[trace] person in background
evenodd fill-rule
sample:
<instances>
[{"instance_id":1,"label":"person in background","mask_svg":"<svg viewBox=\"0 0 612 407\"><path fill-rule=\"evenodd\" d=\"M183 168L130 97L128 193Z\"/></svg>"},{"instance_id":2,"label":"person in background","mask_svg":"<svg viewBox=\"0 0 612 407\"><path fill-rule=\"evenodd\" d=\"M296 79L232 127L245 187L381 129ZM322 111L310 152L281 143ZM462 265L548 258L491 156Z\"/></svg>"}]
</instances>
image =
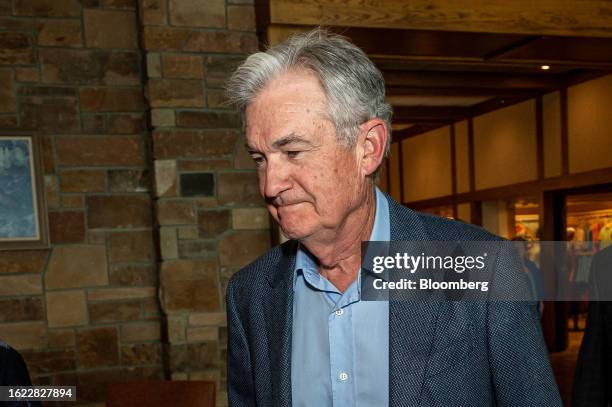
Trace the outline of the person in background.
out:
<instances>
[{"instance_id":1,"label":"person in background","mask_svg":"<svg viewBox=\"0 0 612 407\"><path fill-rule=\"evenodd\" d=\"M25 362L20 354L6 343L0 340L0 386L32 386L28 370ZM11 407L41 407L41 403L37 401L17 401L15 402L0 402L2 406Z\"/></svg>"}]
</instances>

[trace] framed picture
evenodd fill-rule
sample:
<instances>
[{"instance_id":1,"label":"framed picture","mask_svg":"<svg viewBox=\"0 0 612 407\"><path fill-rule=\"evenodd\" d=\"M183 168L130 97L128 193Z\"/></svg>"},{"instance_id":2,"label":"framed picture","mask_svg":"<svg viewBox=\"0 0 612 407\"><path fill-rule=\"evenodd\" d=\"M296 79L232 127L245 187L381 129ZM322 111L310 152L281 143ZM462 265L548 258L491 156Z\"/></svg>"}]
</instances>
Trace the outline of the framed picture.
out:
<instances>
[{"instance_id":1,"label":"framed picture","mask_svg":"<svg viewBox=\"0 0 612 407\"><path fill-rule=\"evenodd\" d=\"M46 210L44 200L44 192L39 143L37 138L30 136L8 136L0 135L0 249L22 249L46 247L48 243Z\"/></svg>"}]
</instances>

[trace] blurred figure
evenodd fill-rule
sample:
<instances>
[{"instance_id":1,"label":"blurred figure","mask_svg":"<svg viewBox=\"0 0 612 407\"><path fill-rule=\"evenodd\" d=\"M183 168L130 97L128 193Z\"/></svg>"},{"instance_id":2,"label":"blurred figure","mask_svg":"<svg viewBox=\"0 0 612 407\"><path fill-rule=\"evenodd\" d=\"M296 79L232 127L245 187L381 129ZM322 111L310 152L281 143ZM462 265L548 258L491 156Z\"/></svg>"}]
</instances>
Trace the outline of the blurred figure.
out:
<instances>
[{"instance_id":1,"label":"blurred figure","mask_svg":"<svg viewBox=\"0 0 612 407\"><path fill-rule=\"evenodd\" d=\"M28 370L25 362L20 354L14 349L4 342L0 340L0 386L32 386ZM40 407L41 403L37 401L19 401L17 402L0 402L2 406L11 407Z\"/></svg>"},{"instance_id":2,"label":"blurred figure","mask_svg":"<svg viewBox=\"0 0 612 407\"><path fill-rule=\"evenodd\" d=\"M518 252L523 262L523 268L528 278L530 291L533 299L538 301L538 310L541 317L544 307L544 303L542 300L545 294L544 289L544 282L542 274L536 263L531 260L529 256L528 241L522 237L515 237L511 240L519 243L515 244L515 248Z\"/></svg>"},{"instance_id":3,"label":"blurred figure","mask_svg":"<svg viewBox=\"0 0 612 407\"><path fill-rule=\"evenodd\" d=\"M585 333L580 350L575 373L572 400L572 405L578 407L589 407L608 406L612 401L612 302L608 301L612 298L612 246L608 246L593 256L589 280L589 291L590 301Z\"/></svg>"}]
</instances>

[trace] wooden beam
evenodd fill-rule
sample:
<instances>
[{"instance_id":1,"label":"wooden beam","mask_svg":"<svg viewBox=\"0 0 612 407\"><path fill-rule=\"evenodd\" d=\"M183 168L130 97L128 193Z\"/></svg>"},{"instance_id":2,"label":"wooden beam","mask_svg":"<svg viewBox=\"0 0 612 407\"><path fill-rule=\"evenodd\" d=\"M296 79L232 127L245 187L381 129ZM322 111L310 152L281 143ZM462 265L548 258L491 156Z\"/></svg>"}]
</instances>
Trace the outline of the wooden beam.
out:
<instances>
[{"instance_id":1,"label":"wooden beam","mask_svg":"<svg viewBox=\"0 0 612 407\"><path fill-rule=\"evenodd\" d=\"M545 90L553 90L559 88L564 76L553 74L516 74L504 72L455 72L425 71L383 71L385 81L388 86L429 88L438 88L443 87L448 88L463 89L467 88L473 90L482 88L485 89L518 89Z\"/></svg>"},{"instance_id":2,"label":"wooden beam","mask_svg":"<svg viewBox=\"0 0 612 407\"><path fill-rule=\"evenodd\" d=\"M394 106L393 111L393 121L399 123L406 122L410 123L429 122L435 123L436 122L446 123L467 118L471 111L470 107L456 106Z\"/></svg>"},{"instance_id":3,"label":"wooden beam","mask_svg":"<svg viewBox=\"0 0 612 407\"><path fill-rule=\"evenodd\" d=\"M400 142L405 139L419 135L445 126L449 124L439 124L418 124L411 127L403 130L393 131L392 136L392 143Z\"/></svg>"},{"instance_id":4,"label":"wooden beam","mask_svg":"<svg viewBox=\"0 0 612 407\"><path fill-rule=\"evenodd\" d=\"M567 88L560 89L560 117L561 123L560 127L561 135L561 172L563 176L569 174L569 150L568 117L568 107Z\"/></svg>"},{"instance_id":5,"label":"wooden beam","mask_svg":"<svg viewBox=\"0 0 612 407\"><path fill-rule=\"evenodd\" d=\"M526 0L485 2L478 0L416 0L408 2L401 0L381 0L374 2L364 2L360 0L270 0L271 24L321 25L450 31L460 31L521 34L605 37L612 37L612 3L605 0L586 0L570 2L555 0L530 1Z\"/></svg>"},{"instance_id":6,"label":"wooden beam","mask_svg":"<svg viewBox=\"0 0 612 407\"><path fill-rule=\"evenodd\" d=\"M544 170L545 172L544 163L545 158L544 155L544 129L543 106L543 96L539 95L536 99L535 107L536 111L535 119L536 117L536 147L537 169L537 175L538 179L544 179Z\"/></svg>"},{"instance_id":7,"label":"wooden beam","mask_svg":"<svg viewBox=\"0 0 612 407\"><path fill-rule=\"evenodd\" d=\"M534 97L538 94L538 90L521 88L479 88L475 89L469 88L443 87L426 87L412 86L408 87L398 86L388 86L386 89L386 95L422 96L480 96L503 97L526 96Z\"/></svg>"}]
</instances>

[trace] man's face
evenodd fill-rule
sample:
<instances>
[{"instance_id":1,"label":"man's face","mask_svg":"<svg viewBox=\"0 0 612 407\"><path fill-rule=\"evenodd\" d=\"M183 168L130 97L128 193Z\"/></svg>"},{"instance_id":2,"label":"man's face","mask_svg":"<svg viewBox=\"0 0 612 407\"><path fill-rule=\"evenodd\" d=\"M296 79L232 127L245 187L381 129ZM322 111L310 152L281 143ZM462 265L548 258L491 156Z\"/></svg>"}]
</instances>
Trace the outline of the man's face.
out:
<instances>
[{"instance_id":1,"label":"man's face","mask_svg":"<svg viewBox=\"0 0 612 407\"><path fill-rule=\"evenodd\" d=\"M266 201L268 209L288 237L302 240L319 236L338 229L352 211L360 205L364 196L364 177L360 175L360 163L357 159L359 148L348 148L338 143L334 124L328 119L325 92L315 75L305 70L295 70L283 74L269 83L246 108L246 144L250 154L257 164L260 192Z\"/></svg>"}]
</instances>

